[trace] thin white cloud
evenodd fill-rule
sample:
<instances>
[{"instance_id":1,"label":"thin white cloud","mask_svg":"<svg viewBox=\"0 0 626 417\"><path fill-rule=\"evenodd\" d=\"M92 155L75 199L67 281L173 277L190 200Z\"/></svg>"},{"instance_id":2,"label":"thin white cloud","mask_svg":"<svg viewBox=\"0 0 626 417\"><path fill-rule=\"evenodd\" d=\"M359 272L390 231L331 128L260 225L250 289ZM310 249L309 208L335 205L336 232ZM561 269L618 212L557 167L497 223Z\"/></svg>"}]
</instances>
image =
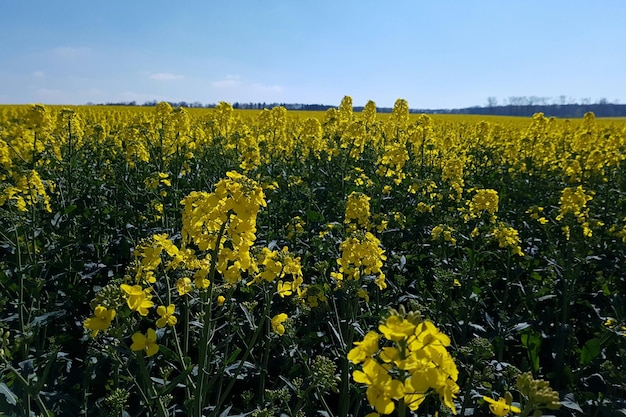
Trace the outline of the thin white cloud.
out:
<instances>
[{"instance_id":1,"label":"thin white cloud","mask_svg":"<svg viewBox=\"0 0 626 417\"><path fill-rule=\"evenodd\" d=\"M242 84L240 80L240 76L236 75L228 75L225 79L213 81L211 84L212 87L217 88L231 88L240 86Z\"/></svg>"},{"instance_id":2,"label":"thin white cloud","mask_svg":"<svg viewBox=\"0 0 626 417\"><path fill-rule=\"evenodd\" d=\"M215 88L229 88L236 87L242 84L240 82L236 80L230 80L226 79L228 80L221 80L215 81L211 83L211 86Z\"/></svg>"},{"instance_id":3,"label":"thin white cloud","mask_svg":"<svg viewBox=\"0 0 626 417\"><path fill-rule=\"evenodd\" d=\"M271 102L286 101L285 95L287 88L282 85L265 84L254 80L249 80L236 75L228 75L222 78L213 81L208 84L212 90L209 94L219 100L230 102Z\"/></svg>"},{"instance_id":4,"label":"thin white cloud","mask_svg":"<svg viewBox=\"0 0 626 417\"><path fill-rule=\"evenodd\" d=\"M169 73L165 72L167 73L158 73L152 74L148 77L153 80L164 81L166 81L184 79L184 75Z\"/></svg>"},{"instance_id":5,"label":"thin white cloud","mask_svg":"<svg viewBox=\"0 0 626 417\"><path fill-rule=\"evenodd\" d=\"M51 53L56 56L66 58L73 58L83 56L92 52L92 49L87 47L58 47L51 50Z\"/></svg>"},{"instance_id":6,"label":"thin white cloud","mask_svg":"<svg viewBox=\"0 0 626 417\"><path fill-rule=\"evenodd\" d=\"M105 92L104 90L97 88L93 87L95 88L91 88L83 89L79 90L78 93L83 96L91 97L94 99L98 97L104 96Z\"/></svg>"},{"instance_id":7,"label":"thin white cloud","mask_svg":"<svg viewBox=\"0 0 626 417\"><path fill-rule=\"evenodd\" d=\"M279 85L265 85L258 83L256 83L251 86L255 89L260 92L276 93L280 93L284 91L284 87Z\"/></svg>"}]
</instances>

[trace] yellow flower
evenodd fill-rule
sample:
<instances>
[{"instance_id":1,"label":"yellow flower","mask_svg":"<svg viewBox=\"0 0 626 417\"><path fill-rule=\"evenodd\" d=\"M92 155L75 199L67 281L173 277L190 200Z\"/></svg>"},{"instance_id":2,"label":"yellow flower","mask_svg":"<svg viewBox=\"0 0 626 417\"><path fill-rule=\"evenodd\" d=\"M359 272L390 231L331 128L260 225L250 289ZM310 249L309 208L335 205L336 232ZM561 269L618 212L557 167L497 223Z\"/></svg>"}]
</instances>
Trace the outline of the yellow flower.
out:
<instances>
[{"instance_id":1,"label":"yellow flower","mask_svg":"<svg viewBox=\"0 0 626 417\"><path fill-rule=\"evenodd\" d=\"M144 289L139 285L135 285L131 286L126 284L121 284L120 287L122 290L127 301L127 305L131 310L139 312L140 315L145 316L148 314L148 309L154 306L154 304L151 300L152 296L149 292L149 289Z\"/></svg>"},{"instance_id":2,"label":"yellow flower","mask_svg":"<svg viewBox=\"0 0 626 417\"><path fill-rule=\"evenodd\" d=\"M288 316L284 313L280 313L280 314L274 316L271 320L271 324L273 331L279 335L283 335L285 331L285 328L282 323L287 320Z\"/></svg>"},{"instance_id":3,"label":"yellow flower","mask_svg":"<svg viewBox=\"0 0 626 417\"><path fill-rule=\"evenodd\" d=\"M379 334L373 331L370 331L365 335L363 340L359 342L353 342L356 346L350 350L347 356L347 359L355 364L360 363L364 361L368 358L372 356L378 351L379 347Z\"/></svg>"},{"instance_id":4,"label":"yellow flower","mask_svg":"<svg viewBox=\"0 0 626 417\"><path fill-rule=\"evenodd\" d=\"M404 385L399 381L392 378L385 367L381 365L371 358L364 363L362 371L356 370L353 373L354 382L367 384L366 396L369 402L379 414L391 414L395 409L395 404L393 400L403 398L404 394Z\"/></svg>"},{"instance_id":5,"label":"yellow flower","mask_svg":"<svg viewBox=\"0 0 626 417\"><path fill-rule=\"evenodd\" d=\"M179 295L182 296L192 291L193 288L191 284L191 279L187 277L183 277L183 278L178 279L176 284L177 290Z\"/></svg>"},{"instance_id":6,"label":"yellow flower","mask_svg":"<svg viewBox=\"0 0 626 417\"><path fill-rule=\"evenodd\" d=\"M345 216L344 223L348 224L352 224L361 228L367 229L370 225L369 216L370 218L370 197L362 193L356 192L352 192L348 197L345 210Z\"/></svg>"},{"instance_id":7,"label":"yellow flower","mask_svg":"<svg viewBox=\"0 0 626 417\"><path fill-rule=\"evenodd\" d=\"M363 288L359 288L357 291L357 296L361 299L365 300L365 302L369 302L369 294L366 289Z\"/></svg>"},{"instance_id":8,"label":"yellow flower","mask_svg":"<svg viewBox=\"0 0 626 417\"><path fill-rule=\"evenodd\" d=\"M406 340L414 334L416 327L417 326L408 320L397 315L392 315L387 318L385 324L380 324L378 328L381 333L389 340L396 341Z\"/></svg>"},{"instance_id":9,"label":"yellow flower","mask_svg":"<svg viewBox=\"0 0 626 417\"><path fill-rule=\"evenodd\" d=\"M475 191L476 192L469 205L473 217L476 217L480 215L480 212L485 211L489 213L489 214L493 214L498 211L499 198L496 190L490 189L480 189Z\"/></svg>"},{"instance_id":10,"label":"yellow flower","mask_svg":"<svg viewBox=\"0 0 626 417\"><path fill-rule=\"evenodd\" d=\"M366 393L368 401L379 414L389 414L395 410L394 400L403 399L404 404L412 411L416 411L433 389L438 395L442 403L455 414L455 406L453 401L459 390L457 383L458 371L452 357L446 349L450 344L450 338L441 332L429 321L417 322L414 315L402 313L390 316L379 327L380 335L376 332L370 331L361 342L355 342L356 347L349 352L347 358L355 364L363 362L362 370L354 370L353 375L354 381L368 385ZM379 348L379 337L390 340L395 345Z\"/></svg>"},{"instance_id":11,"label":"yellow flower","mask_svg":"<svg viewBox=\"0 0 626 417\"><path fill-rule=\"evenodd\" d=\"M284 281L280 280L277 285L277 291L281 298L283 298L292 294L293 293L292 288L292 282L288 282L284 283L282 282Z\"/></svg>"},{"instance_id":12,"label":"yellow flower","mask_svg":"<svg viewBox=\"0 0 626 417\"><path fill-rule=\"evenodd\" d=\"M556 218L560 222L566 214L571 213L582 223L588 214L588 210L586 208L587 203L592 200L595 193L592 191L586 192L581 185L575 188L569 186L562 190L560 201L560 206L559 213Z\"/></svg>"},{"instance_id":13,"label":"yellow flower","mask_svg":"<svg viewBox=\"0 0 626 417\"><path fill-rule=\"evenodd\" d=\"M217 302L219 306L223 305L224 304L226 300L224 296L221 295L217 297Z\"/></svg>"},{"instance_id":14,"label":"yellow flower","mask_svg":"<svg viewBox=\"0 0 626 417\"><path fill-rule=\"evenodd\" d=\"M171 304L166 307L162 305L157 308L157 313L161 316L156 322L157 327L161 328L167 326L165 325L173 326L177 323L177 319L174 315L175 308L174 304Z\"/></svg>"},{"instance_id":15,"label":"yellow flower","mask_svg":"<svg viewBox=\"0 0 626 417\"><path fill-rule=\"evenodd\" d=\"M157 338L155 330L150 327L145 335L139 332L132 335L133 342L131 346L131 351L139 351L144 350L148 357L152 356L159 351L159 347L156 341Z\"/></svg>"},{"instance_id":16,"label":"yellow flower","mask_svg":"<svg viewBox=\"0 0 626 417\"><path fill-rule=\"evenodd\" d=\"M499 247L504 248L511 248L513 253L519 256L524 256L519 245L521 243L521 239L519 238L518 231L512 227L507 227L504 223L500 223L491 233L494 238L498 240Z\"/></svg>"},{"instance_id":17,"label":"yellow flower","mask_svg":"<svg viewBox=\"0 0 626 417\"><path fill-rule=\"evenodd\" d=\"M92 337L95 337L99 331L103 331L109 328L112 321L116 314L115 309L107 309L104 307L99 305L95 307L94 316L86 319L84 323L84 327L88 329L92 330Z\"/></svg>"},{"instance_id":18,"label":"yellow flower","mask_svg":"<svg viewBox=\"0 0 626 417\"><path fill-rule=\"evenodd\" d=\"M497 401L489 397L485 396L482 398L489 403L489 407L491 412L495 415L499 417L505 416L510 412L517 413L521 413L521 409L517 407L507 404L504 398L500 398Z\"/></svg>"}]
</instances>

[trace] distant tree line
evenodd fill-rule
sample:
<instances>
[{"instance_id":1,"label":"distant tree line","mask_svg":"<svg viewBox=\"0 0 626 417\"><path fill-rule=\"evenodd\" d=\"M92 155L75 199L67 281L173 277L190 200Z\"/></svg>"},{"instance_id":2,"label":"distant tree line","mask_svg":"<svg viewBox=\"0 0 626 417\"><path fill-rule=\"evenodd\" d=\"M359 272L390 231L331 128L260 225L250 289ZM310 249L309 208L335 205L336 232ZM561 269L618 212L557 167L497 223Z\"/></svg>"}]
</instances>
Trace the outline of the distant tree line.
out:
<instances>
[{"instance_id":1,"label":"distant tree line","mask_svg":"<svg viewBox=\"0 0 626 417\"><path fill-rule=\"evenodd\" d=\"M626 104L611 103L607 99L603 98L592 103L590 99L586 98L578 102L568 96L560 96L556 98L532 96L513 96L503 100L501 105L495 97L487 97L487 105L453 109L410 109L410 113L443 114L474 114L529 117L536 113L541 112L549 117L570 118L576 118L583 117L585 113L592 112L598 117L626 117ZM236 109L246 109L259 110L282 106L289 110L318 111L325 111L336 106L321 104L248 102L248 103L235 102L231 105ZM199 108L214 108L216 104L204 104L197 101L193 102L168 102L172 107ZM151 100L138 105L136 101L102 103L97 105L118 106L142 106L151 107L156 106L157 100ZM390 113L393 109L389 107L377 107L377 112L384 113ZM362 111L364 107L355 106L353 111L357 112ZM87 105L94 105L92 102Z\"/></svg>"},{"instance_id":2,"label":"distant tree line","mask_svg":"<svg viewBox=\"0 0 626 417\"><path fill-rule=\"evenodd\" d=\"M547 116L551 116L563 118L575 118L582 117L587 112L592 112L598 117L626 117L626 104L611 103L605 97L593 102L588 98L581 99L578 104L573 98L562 95L556 98L549 97L525 96L514 96L504 100L502 105L498 105L498 100L494 97L487 98L487 105L483 107L477 106L461 109L450 110L451 113L476 114L501 115L512 116L531 116L536 113L542 112Z\"/></svg>"}]
</instances>

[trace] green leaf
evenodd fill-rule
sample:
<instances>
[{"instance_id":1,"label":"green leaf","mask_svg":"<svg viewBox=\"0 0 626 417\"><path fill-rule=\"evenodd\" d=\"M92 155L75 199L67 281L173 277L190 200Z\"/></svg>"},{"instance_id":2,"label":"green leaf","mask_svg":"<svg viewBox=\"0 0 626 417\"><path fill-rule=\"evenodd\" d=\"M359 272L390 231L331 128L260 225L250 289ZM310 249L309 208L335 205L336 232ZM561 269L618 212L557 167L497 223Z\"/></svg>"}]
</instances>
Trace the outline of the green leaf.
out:
<instances>
[{"instance_id":1,"label":"green leaf","mask_svg":"<svg viewBox=\"0 0 626 417\"><path fill-rule=\"evenodd\" d=\"M569 393L564 396L563 400L560 401L561 405L572 410L575 410L581 413L583 413L583 411L576 401L575 402L575 397L573 393Z\"/></svg>"},{"instance_id":2,"label":"green leaf","mask_svg":"<svg viewBox=\"0 0 626 417\"><path fill-rule=\"evenodd\" d=\"M324 221L324 216L320 213L316 211L312 210L307 210L306 212L306 216L308 221L317 221L321 222Z\"/></svg>"},{"instance_id":3,"label":"green leaf","mask_svg":"<svg viewBox=\"0 0 626 417\"><path fill-rule=\"evenodd\" d=\"M5 383L0 382L0 393L4 394L5 397L8 404L12 405L16 405L18 397L11 391Z\"/></svg>"},{"instance_id":4,"label":"green leaf","mask_svg":"<svg viewBox=\"0 0 626 417\"><path fill-rule=\"evenodd\" d=\"M171 380L167 382L159 392L159 397L167 394L177 387L182 387L187 385L183 384L182 385L182 381L187 378L187 377L191 372L195 366L189 366L184 369L181 373Z\"/></svg>"},{"instance_id":5,"label":"green leaf","mask_svg":"<svg viewBox=\"0 0 626 417\"><path fill-rule=\"evenodd\" d=\"M242 350L243 349L238 348L229 356L230 357L226 360L225 365L229 365L230 363L234 362Z\"/></svg>"},{"instance_id":6,"label":"green leaf","mask_svg":"<svg viewBox=\"0 0 626 417\"><path fill-rule=\"evenodd\" d=\"M528 333L521 334L521 341L523 345L527 350L529 358L532 364L533 368L535 372L539 370L539 351L541 343L541 338L539 333L533 332Z\"/></svg>"},{"instance_id":7,"label":"green leaf","mask_svg":"<svg viewBox=\"0 0 626 417\"><path fill-rule=\"evenodd\" d=\"M65 310L58 310L56 311L48 312L38 316L33 319L29 324L34 327L38 327L46 324L50 320L59 318L63 316L67 313Z\"/></svg>"},{"instance_id":8,"label":"green leaf","mask_svg":"<svg viewBox=\"0 0 626 417\"><path fill-rule=\"evenodd\" d=\"M601 340L596 338L594 338L587 341L584 345L581 351L580 362L583 365L588 364L598 357L600 355L602 347Z\"/></svg>"}]
</instances>

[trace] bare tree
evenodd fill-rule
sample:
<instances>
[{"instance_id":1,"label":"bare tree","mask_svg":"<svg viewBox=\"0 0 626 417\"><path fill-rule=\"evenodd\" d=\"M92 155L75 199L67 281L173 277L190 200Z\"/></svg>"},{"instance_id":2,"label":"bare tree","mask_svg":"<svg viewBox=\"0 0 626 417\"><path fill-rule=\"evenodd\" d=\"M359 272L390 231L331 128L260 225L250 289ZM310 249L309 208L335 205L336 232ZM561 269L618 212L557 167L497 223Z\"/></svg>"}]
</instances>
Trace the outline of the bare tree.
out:
<instances>
[{"instance_id":1,"label":"bare tree","mask_svg":"<svg viewBox=\"0 0 626 417\"><path fill-rule=\"evenodd\" d=\"M495 107L498 105L498 101L496 97L492 96L491 96L487 98L487 107Z\"/></svg>"}]
</instances>

